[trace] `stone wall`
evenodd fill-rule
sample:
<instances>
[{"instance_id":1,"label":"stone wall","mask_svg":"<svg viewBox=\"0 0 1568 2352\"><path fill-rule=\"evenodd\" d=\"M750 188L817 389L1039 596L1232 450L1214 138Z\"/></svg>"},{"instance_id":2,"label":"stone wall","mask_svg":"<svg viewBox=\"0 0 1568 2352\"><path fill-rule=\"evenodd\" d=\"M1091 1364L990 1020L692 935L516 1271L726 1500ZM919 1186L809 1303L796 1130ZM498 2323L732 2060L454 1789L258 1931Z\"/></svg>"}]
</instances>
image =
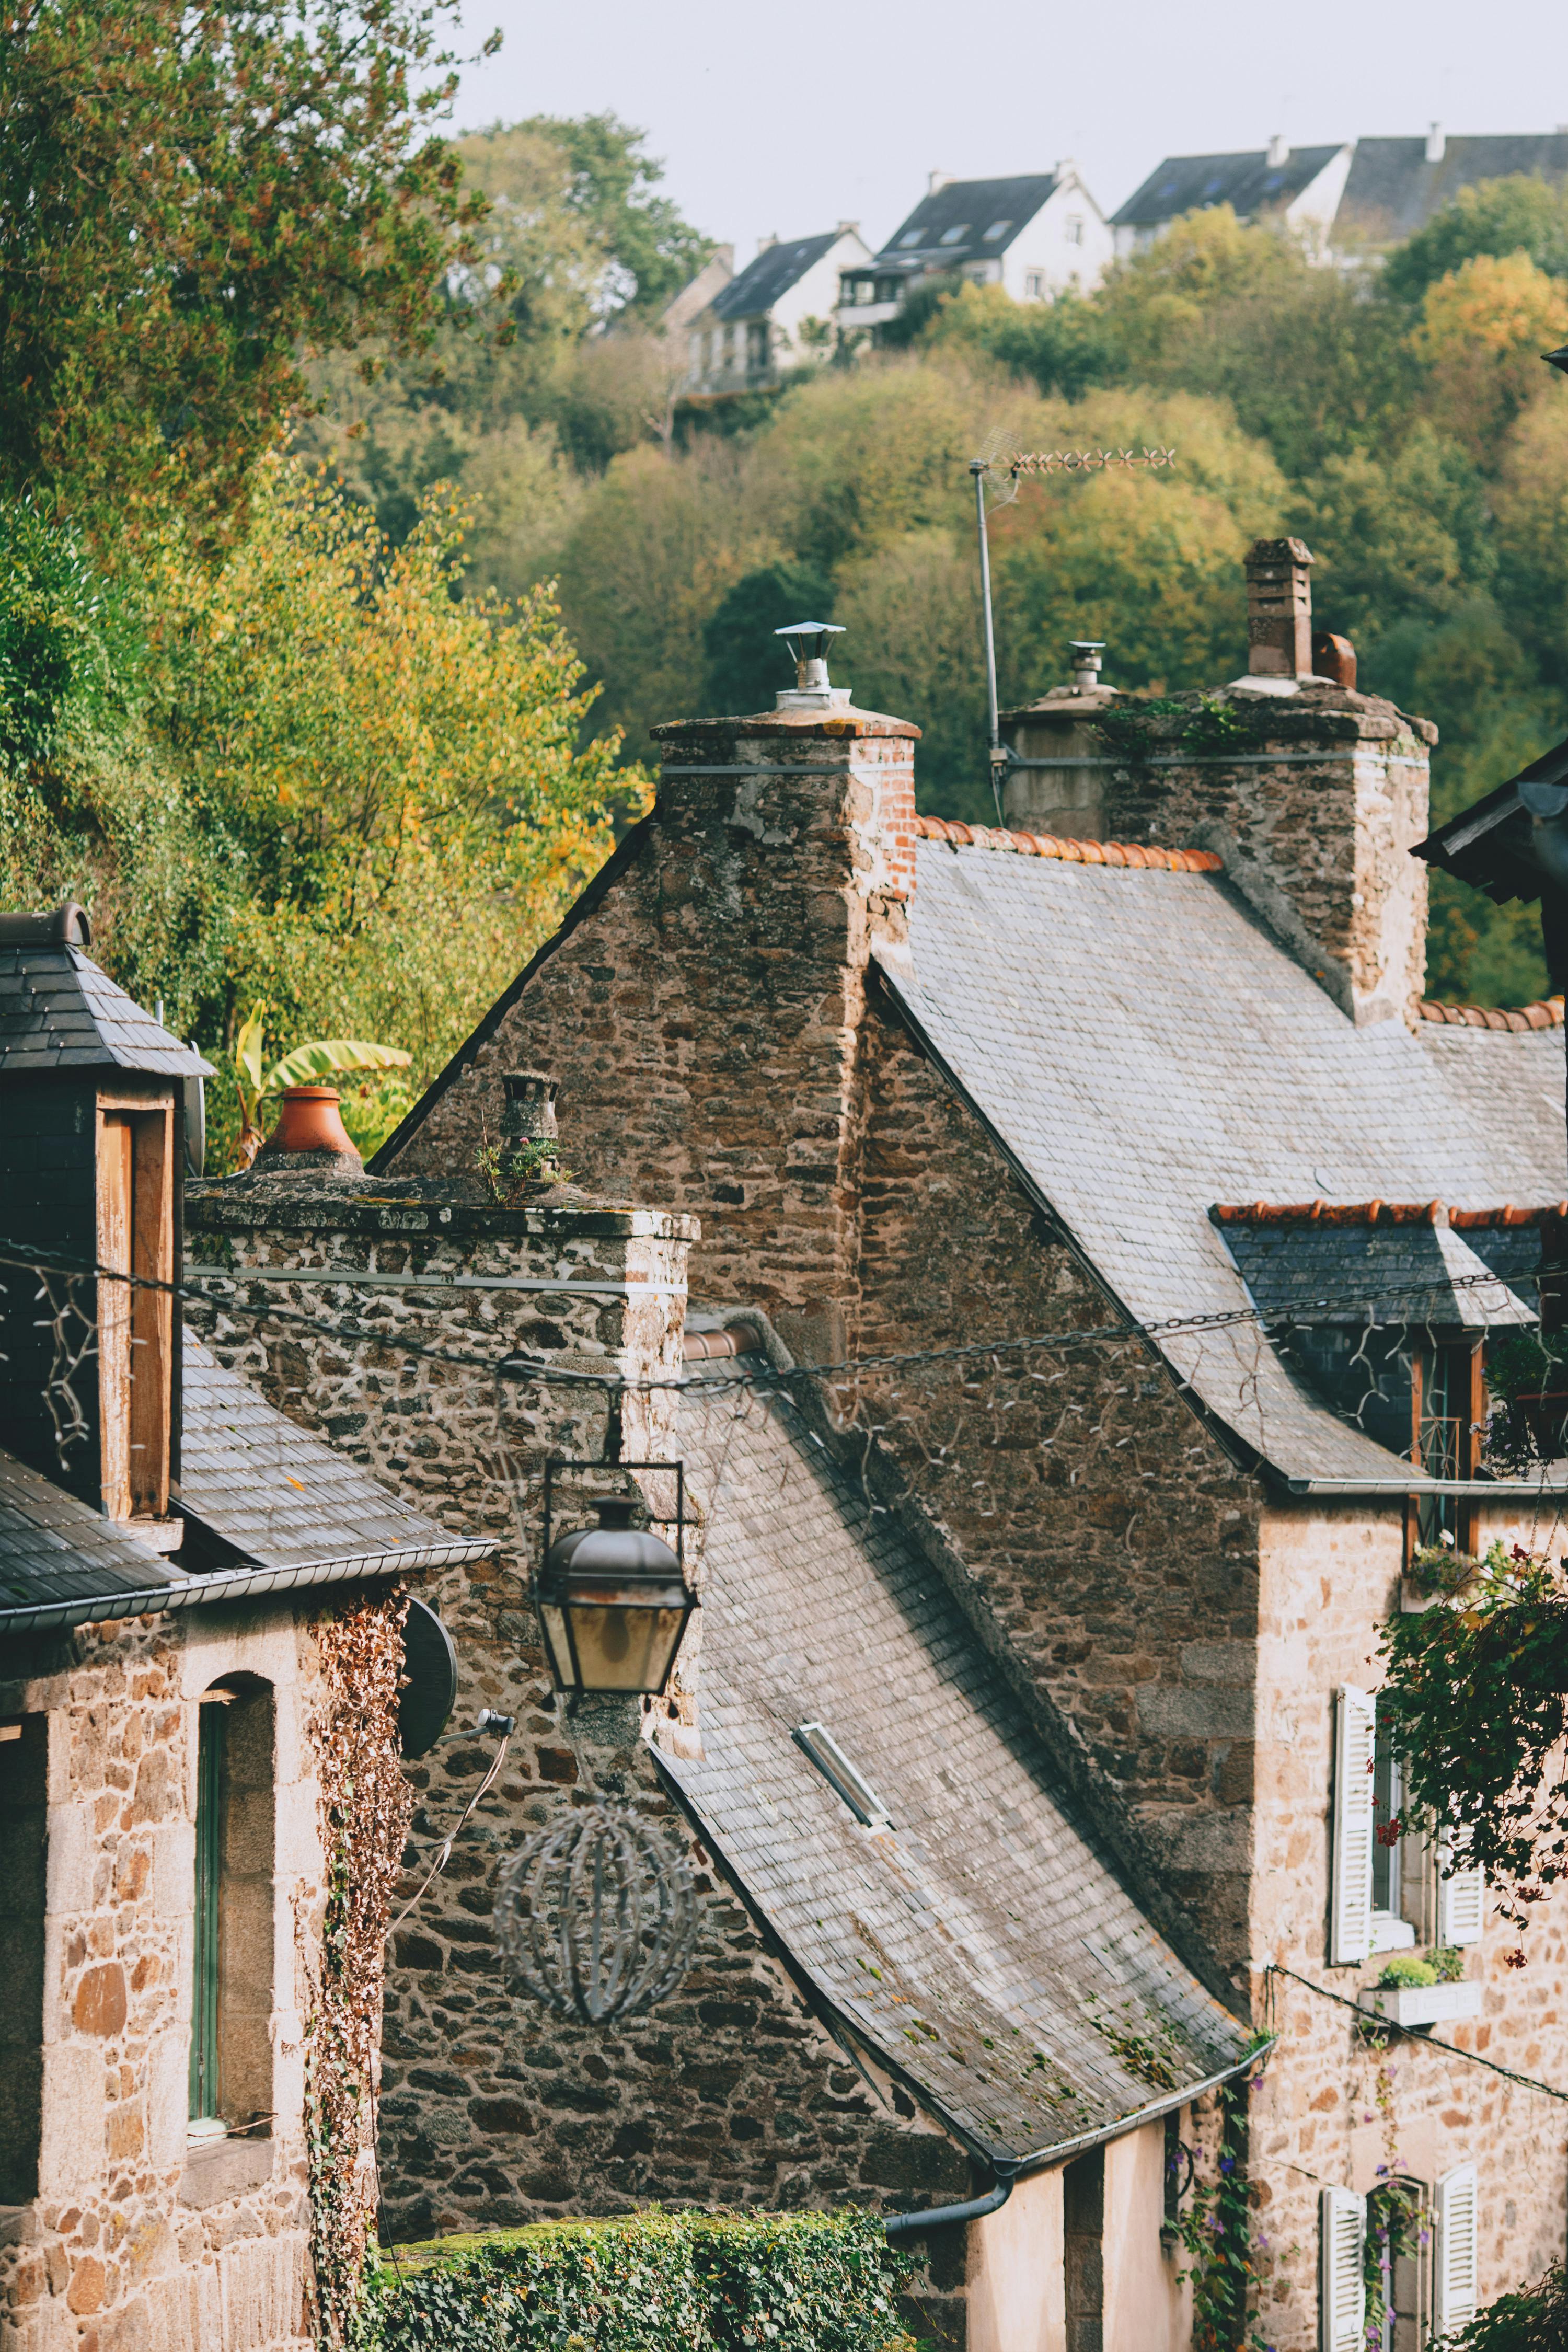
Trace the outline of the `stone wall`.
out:
<instances>
[{"instance_id":1,"label":"stone wall","mask_svg":"<svg viewBox=\"0 0 1568 2352\"><path fill-rule=\"evenodd\" d=\"M1467 1974L1485 1986L1480 2016L1439 2026L1430 2040L1394 2040L1382 2053L1366 2047L1349 2011L1290 1979L1264 1973L1273 1960L1349 2000L1378 1977L1385 1953L1359 1969L1327 1965L1335 1691L1343 1684L1375 1691L1377 1629L1402 1602L1403 1512L1346 1506L1270 1509L1264 1521L1258 1704L1257 1867L1253 1912L1256 2014L1282 2038L1251 2100L1251 2153L1266 2268L1264 2335L1283 2352L1307 2352L1317 2343L1316 2256L1319 2194L1325 2184L1368 2191L1389 2165L1430 2185L1458 2163L1475 2160L1479 2173L1480 2283L1483 2300L1535 2277L1562 2252L1568 2218L1568 2113L1559 2102L1442 2053L1443 2041L1547 2084L1568 2083L1568 1892L1539 1906L1525 1941L1526 1967L1508 1965L1520 1936L1489 1913L1483 1942L1467 1952ZM1498 1513L1497 1527L1511 1541L1531 1534Z\"/></svg>"},{"instance_id":2,"label":"stone wall","mask_svg":"<svg viewBox=\"0 0 1568 2352\"><path fill-rule=\"evenodd\" d=\"M835 2024L689 1829L629 1707L595 1706L567 1721L544 1669L528 1591L541 1536L539 1469L548 1452L600 1457L609 1428L604 1392L506 1382L468 1365L399 1353L395 1339L492 1359L515 1346L552 1369L651 1377L679 1365L689 1227L678 1219L574 1201L515 1213L452 1201L442 1188L379 1181L308 1189L258 1178L193 1190L186 1211L192 1278L220 1265L255 1319L213 1309L196 1317L211 1346L293 1418L342 1447L439 1520L497 1537L495 1559L420 1582L456 1635L460 1668L455 1729L488 1706L517 1718L502 1775L432 1888L395 1937L383 2046L381 2174L386 2231L395 2239L569 2214L627 2211L650 2202L826 2207L847 2198L892 2210L969 2195L975 2177L963 2152ZM500 1867L589 1778L689 1841L704 1894L697 1961L679 1990L649 2015L602 2030L553 2020L505 1984L490 1924ZM494 1756L490 1744L454 1737L408 1768L421 1799L402 1906ZM962 2245L937 2249L921 2307L945 2344L962 2341ZM363 1277L478 1272L515 1283L643 1283L647 1293L379 1286ZM626 1399L619 1434L625 1457L668 1455L668 1399L657 1393ZM255 1280L261 1267L342 1273L332 1285ZM641 1479L657 1515L672 1491L658 1475ZM694 1716L689 1687L677 1696L678 1736Z\"/></svg>"},{"instance_id":3,"label":"stone wall","mask_svg":"<svg viewBox=\"0 0 1568 2352\"><path fill-rule=\"evenodd\" d=\"M315 1781L305 1727L314 1687L314 1641L289 1607L242 1603L196 1615L125 1622L14 1643L0 1715L47 1715L48 1763L43 2131L37 2199L0 2218L0 2343L7 2352L292 2352L304 2345L307 2229L302 2108L304 1983L300 1960L321 1895ZM196 2150L187 2142L197 1696L218 1677L239 1672L264 1679L275 1693L279 1776L273 1972L271 2130Z\"/></svg>"}]
</instances>

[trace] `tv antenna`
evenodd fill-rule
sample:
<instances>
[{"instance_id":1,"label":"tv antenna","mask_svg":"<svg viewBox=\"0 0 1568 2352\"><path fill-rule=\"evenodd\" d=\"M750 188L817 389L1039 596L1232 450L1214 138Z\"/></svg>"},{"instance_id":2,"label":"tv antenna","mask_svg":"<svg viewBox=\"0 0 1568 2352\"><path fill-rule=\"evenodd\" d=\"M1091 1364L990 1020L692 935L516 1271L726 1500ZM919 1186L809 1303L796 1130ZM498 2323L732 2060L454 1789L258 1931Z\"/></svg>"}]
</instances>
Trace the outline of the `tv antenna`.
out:
<instances>
[{"instance_id":1,"label":"tv antenna","mask_svg":"<svg viewBox=\"0 0 1568 2352\"><path fill-rule=\"evenodd\" d=\"M1174 465L1175 448L1099 449L1081 451L1023 452L1005 431L989 433L980 453L968 465L974 485L987 688L988 762L998 825L1003 824L1002 784L1012 755L1000 740L994 618L988 539L988 514L1016 501L1023 476L1095 472L1110 469L1155 469Z\"/></svg>"}]
</instances>

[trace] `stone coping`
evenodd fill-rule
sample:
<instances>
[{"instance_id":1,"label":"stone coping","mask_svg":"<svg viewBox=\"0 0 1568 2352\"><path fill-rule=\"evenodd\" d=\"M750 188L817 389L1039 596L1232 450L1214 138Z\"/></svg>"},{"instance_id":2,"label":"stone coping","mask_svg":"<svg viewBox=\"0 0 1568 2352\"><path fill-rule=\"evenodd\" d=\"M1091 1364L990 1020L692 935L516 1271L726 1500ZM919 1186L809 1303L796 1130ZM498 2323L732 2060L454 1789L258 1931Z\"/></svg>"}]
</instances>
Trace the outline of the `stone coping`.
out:
<instances>
[{"instance_id":1,"label":"stone coping","mask_svg":"<svg viewBox=\"0 0 1568 2352\"><path fill-rule=\"evenodd\" d=\"M640 1237L695 1241L701 1235L700 1221L679 1213L601 1202L585 1193L574 1198L542 1197L538 1204L516 1209L459 1196L454 1187L435 1181L368 1178L303 1182L277 1176L241 1176L216 1181L187 1182L184 1192L184 1223L191 1233L331 1232L404 1239L425 1236L437 1241L479 1239L619 1239ZM571 1188L552 1187L550 1193L558 1196Z\"/></svg>"},{"instance_id":2,"label":"stone coping","mask_svg":"<svg viewBox=\"0 0 1568 2352\"><path fill-rule=\"evenodd\" d=\"M655 740L676 747L685 744L705 748L719 740L729 741L743 738L773 737L839 740L878 736L919 740L922 730L913 722L850 707L825 712L782 710L749 715L676 720L657 725L648 730ZM679 772L679 762L668 772Z\"/></svg>"}]
</instances>

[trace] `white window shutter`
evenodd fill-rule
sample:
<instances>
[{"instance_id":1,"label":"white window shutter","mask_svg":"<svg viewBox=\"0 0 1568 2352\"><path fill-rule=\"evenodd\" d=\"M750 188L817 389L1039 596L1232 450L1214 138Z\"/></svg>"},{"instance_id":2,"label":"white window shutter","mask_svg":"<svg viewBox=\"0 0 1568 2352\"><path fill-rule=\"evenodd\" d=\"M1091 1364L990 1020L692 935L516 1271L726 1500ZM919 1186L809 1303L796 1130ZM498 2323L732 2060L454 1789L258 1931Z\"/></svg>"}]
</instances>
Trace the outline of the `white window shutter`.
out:
<instances>
[{"instance_id":1,"label":"white window shutter","mask_svg":"<svg viewBox=\"0 0 1568 2352\"><path fill-rule=\"evenodd\" d=\"M1463 1868L1446 1874L1449 1865L1449 1840L1442 1835L1436 1846L1436 1940L1441 1946L1462 1947L1481 1942L1484 1925L1485 1899L1484 1873L1479 1868Z\"/></svg>"},{"instance_id":2,"label":"white window shutter","mask_svg":"<svg viewBox=\"0 0 1568 2352\"><path fill-rule=\"evenodd\" d=\"M1372 1950L1372 1883L1375 1824L1373 1770L1375 1734L1375 1700L1368 1695L1347 1685L1338 1693L1332 1844L1330 1965L1352 1965L1365 1961Z\"/></svg>"},{"instance_id":3,"label":"white window shutter","mask_svg":"<svg viewBox=\"0 0 1568 2352\"><path fill-rule=\"evenodd\" d=\"M1320 2352L1362 2352L1365 2323L1365 2289L1363 2265L1366 2228L1366 2200L1340 2188L1325 2187L1321 2195Z\"/></svg>"},{"instance_id":4,"label":"white window shutter","mask_svg":"<svg viewBox=\"0 0 1568 2352\"><path fill-rule=\"evenodd\" d=\"M1434 2295L1436 2333L1440 2338L1464 2326L1476 2315L1479 2302L1478 2275L1479 2200L1477 2167L1472 2163L1455 2168L1436 2183L1434 2211Z\"/></svg>"}]
</instances>

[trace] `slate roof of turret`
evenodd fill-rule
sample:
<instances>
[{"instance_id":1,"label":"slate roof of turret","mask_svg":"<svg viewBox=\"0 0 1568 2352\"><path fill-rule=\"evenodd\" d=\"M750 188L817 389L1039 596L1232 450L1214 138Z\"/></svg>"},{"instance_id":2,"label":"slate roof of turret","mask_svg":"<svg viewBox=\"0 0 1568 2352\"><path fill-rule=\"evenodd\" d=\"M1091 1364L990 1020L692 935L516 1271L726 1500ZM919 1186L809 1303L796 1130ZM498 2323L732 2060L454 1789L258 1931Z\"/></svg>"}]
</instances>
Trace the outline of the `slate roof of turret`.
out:
<instances>
[{"instance_id":1,"label":"slate roof of turret","mask_svg":"<svg viewBox=\"0 0 1568 2352\"><path fill-rule=\"evenodd\" d=\"M111 1067L173 1077L208 1073L211 1067L195 1050L168 1031L104 973L81 947L70 944L9 944L0 939L0 1079L68 1068Z\"/></svg>"}]
</instances>

